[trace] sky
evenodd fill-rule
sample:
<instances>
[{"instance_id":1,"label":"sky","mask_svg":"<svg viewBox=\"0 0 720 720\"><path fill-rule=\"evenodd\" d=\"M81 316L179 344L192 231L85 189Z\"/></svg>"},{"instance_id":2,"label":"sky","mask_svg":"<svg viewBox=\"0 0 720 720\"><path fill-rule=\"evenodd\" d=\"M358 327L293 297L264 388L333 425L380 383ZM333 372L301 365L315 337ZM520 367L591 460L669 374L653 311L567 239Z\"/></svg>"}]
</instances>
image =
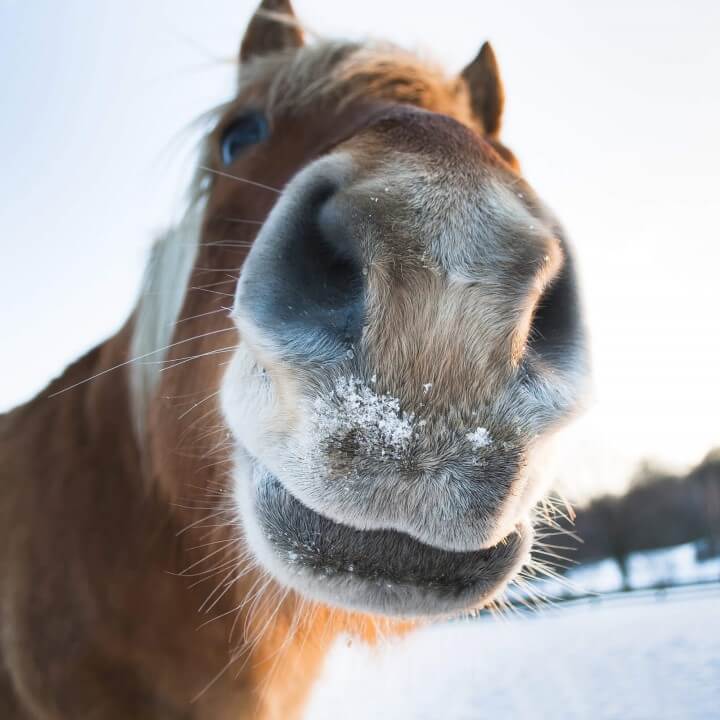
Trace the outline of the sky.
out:
<instances>
[{"instance_id":1,"label":"sky","mask_svg":"<svg viewBox=\"0 0 720 720\"><path fill-rule=\"evenodd\" d=\"M494 44L505 82L507 99L503 140L519 156L526 178L562 219L577 251L593 354L595 392L587 413L560 437L556 473L571 497L622 489L638 463L646 459L679 471L699 461L711 446L720 444L720 202L720 3L708 0L666 1L517 0L509 3L445 0L441 3L376 0L338 3L327 0L294 0L297 13L306 26L324 36L387 38L443 63L451 72L459 72L487 38ZM181 213L197 136L193 120L232 94L237 46L256 3L243 0L127 0L0 0L0 268L0 316L4 333L0 349L0 411L29 399L76 357L115 331L132 309L151 238Z\"/></svg>"}]
</instances>

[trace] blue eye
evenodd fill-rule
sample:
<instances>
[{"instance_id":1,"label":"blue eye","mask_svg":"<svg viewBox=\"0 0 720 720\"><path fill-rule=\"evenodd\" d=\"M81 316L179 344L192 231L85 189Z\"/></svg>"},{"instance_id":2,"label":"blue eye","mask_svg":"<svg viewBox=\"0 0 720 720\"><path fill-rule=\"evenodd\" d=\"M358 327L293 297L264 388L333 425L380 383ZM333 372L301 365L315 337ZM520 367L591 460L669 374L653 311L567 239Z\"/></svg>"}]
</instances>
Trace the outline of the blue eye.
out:
<instances>
[{"instance_id":1,"label":"blue eye","mask_svg":"<svg viewBox=\"0 0 720 720\"><path fill-rule=\"evenodd\" d=\"M227 166L233 162L241 151L247 147L258 143L267 138L269 131L267 120L260 112L250 112L238 118L227 127L222 136L220 146L222 162Z\"/></svg>"}]
</instances>

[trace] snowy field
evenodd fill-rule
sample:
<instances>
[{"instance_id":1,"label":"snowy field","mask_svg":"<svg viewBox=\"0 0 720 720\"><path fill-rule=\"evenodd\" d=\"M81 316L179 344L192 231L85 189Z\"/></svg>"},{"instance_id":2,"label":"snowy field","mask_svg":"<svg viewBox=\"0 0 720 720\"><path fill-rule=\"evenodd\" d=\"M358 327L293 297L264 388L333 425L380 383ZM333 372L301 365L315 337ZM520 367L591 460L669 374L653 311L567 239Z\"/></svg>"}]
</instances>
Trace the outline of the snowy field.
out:
<instances>
[{"instance_id":1,"label":"snowy field","mask_svg":"<svg viewBox=\"0 0 720 720\"><path fill-rule=\"evenodd\" d=\"M695 544L688 543L682 545L650 551L633 553L628 556L628 587L635 590L692 583L720 581L720 556L699 561ZM610 558L570 569L563 582L549 580L534 584L534 588L542 595L554 598L582 595L589 593L608 593L623 590L623 580L617 563Z\"/></svg>"},{"instance_id":2,"label":"snowy field","mask_svg":"<svg viewBox=\"0 0 720 720\"><path fill-rule=\"evenodd\" d=\"M595 720L720 720L720 585L703 588L629 594L616 599L581 601L510 619L491 617L436 626L375 650L345 642L337 643L306 711L306 720L408 720L546 720L580 719Z\"/></svg>"}]
</instances>

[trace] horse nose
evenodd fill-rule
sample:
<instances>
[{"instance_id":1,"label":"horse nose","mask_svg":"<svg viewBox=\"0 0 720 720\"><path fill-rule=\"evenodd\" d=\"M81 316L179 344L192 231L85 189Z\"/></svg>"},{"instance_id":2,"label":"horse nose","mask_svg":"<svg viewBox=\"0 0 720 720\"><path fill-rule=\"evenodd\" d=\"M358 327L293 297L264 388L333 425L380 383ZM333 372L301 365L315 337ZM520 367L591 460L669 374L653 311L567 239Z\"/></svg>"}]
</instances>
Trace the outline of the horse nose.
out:
<instances>
[{"instance_id":1,"label":"horse nose","mask_svg":"<svg viewBox=\"0 0 720 720\"><path fill-rule=\"evenodd\" d=\"M290 186L262 228L244 265L236 295L236 315L247 313L255 326L261 328L275 350L298 361L329 361L341 357L359 340L362 329L364 287L363 266L359 244L352 234L349 214L337 199L343 182L332 173L316 172L308 179Z\"/></svg>"}]
</instances>

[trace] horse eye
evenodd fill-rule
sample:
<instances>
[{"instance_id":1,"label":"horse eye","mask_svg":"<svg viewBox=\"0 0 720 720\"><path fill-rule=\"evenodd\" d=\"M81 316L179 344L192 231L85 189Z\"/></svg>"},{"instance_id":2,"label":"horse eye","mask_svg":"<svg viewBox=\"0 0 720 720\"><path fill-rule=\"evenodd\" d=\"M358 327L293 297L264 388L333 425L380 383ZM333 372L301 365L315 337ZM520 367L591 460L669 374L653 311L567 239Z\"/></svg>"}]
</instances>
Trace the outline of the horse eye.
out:
<instances>
[{"instance_id":1,"label":"horse eye","mask_svg":"<svg viewBox=\"0 0 720 720\"><path fill-rule=\"evenodd\" d=\"M230 165L241 151L245 148L260 142L268 136L269 130L266 118L259 112L250 112L236 119L233 123L229 125L223 133L220 144L221 156L224 165Z\"/></svg>"}]
</instances>

